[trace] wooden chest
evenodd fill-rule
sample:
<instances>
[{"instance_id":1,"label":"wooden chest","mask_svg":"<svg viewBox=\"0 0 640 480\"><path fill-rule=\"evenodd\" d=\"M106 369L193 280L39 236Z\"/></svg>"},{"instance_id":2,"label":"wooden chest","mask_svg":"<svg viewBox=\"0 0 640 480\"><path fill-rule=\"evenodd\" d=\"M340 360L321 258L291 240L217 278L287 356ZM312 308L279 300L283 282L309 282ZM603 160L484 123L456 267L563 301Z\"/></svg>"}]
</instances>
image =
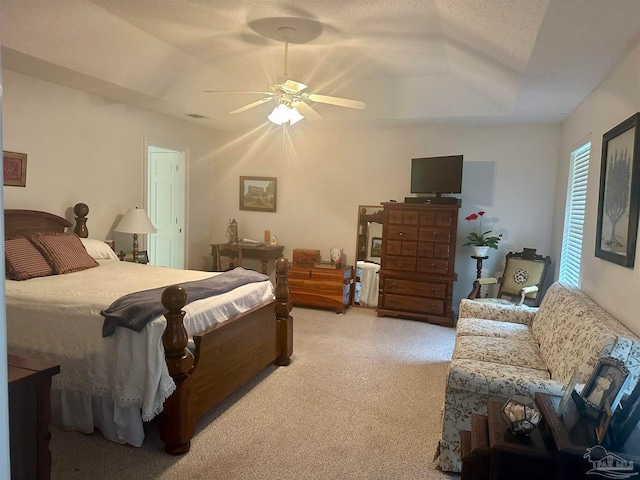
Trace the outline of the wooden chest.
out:
<instances>
[{"instance_id":1,"label":"wooden chest","mask_svg":"<svg viewBox=\"0 0 640 480\"><path fill-rule=\"evenodd\" d=\"M383 232L380 278L380 294L377 312L379 316L396 316L417 319L448 326L453 326L452 295L453 283L456 279L454 268L457 222L459 205L452 205L384 203Z\"/></svg>"},{"instance_id":2,"label":"wooden chest","mask_svg":"<svg viewBox=\"0 0 640 480\"><path fill-rule=\"evenodd\" d=\"M354 289L353 266L348 266L338 269L330 269L293 265L289 271L289 284L291 301L298 306L310 306L336 309L336 313L341 313L352 304Z\"/></svg>"}]
</instances>

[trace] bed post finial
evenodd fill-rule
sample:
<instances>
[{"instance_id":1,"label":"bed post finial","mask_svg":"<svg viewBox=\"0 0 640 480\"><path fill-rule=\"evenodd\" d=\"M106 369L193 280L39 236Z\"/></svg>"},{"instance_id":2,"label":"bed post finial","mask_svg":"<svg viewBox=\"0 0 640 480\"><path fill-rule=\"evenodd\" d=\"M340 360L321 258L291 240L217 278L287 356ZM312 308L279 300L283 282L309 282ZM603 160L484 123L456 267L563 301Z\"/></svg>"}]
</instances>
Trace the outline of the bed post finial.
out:
<instances>
[{"instance_id":1,"label":"bed post finial","mask_svg":"<svg viewBox=\"0 0 640 480\"><path fill-rule=\"evenodd\" d=\"M281 257L275 262L276 274L276 286L275 290L276 302L275 310L278 332L278 340L280 351L279 355L275 362L278 365L285 366L290 364L293 351L293 319L290 313L292 309L292 303L290 300L290 295L288 281L288 273L290 266L289 262L285 257Z\"/></svg>"},{"instance_id":2,"label":"bed post finial","mask_svg":"<svg viewBox=\"0 0 640 480\"><path fill-rule=\"evenodd\" d=\"M165 358L169 372L176 385L176 389L165 401L160 415L159 432L168 453L175 455L186 453L190 447L190 441L195 432L195 417L191 402L191 384L188 380L194 361L193 357L187 348L188 335L183 322L185 313L182 309L187 301L187 295L183 287L175 285L166 288L162 295L162 304L168 311L165 315L167 325L163 334L162 340L165 351Z\"/></svg>"},{"instance_id":3,"label":"bed post finial","mask_svg":"<svg viewBox=\"0 0 640 480\"><path fill-rule=\"evenodd\" d=\"M87 219L86 217L89 211L89 207L84 203L77 203L74 207L74 212L76 215L75 222L76 220L76 225L74 229L75 234L82 238L88 238L88 229L86 225Z\"/></svg>"}]
</instances>

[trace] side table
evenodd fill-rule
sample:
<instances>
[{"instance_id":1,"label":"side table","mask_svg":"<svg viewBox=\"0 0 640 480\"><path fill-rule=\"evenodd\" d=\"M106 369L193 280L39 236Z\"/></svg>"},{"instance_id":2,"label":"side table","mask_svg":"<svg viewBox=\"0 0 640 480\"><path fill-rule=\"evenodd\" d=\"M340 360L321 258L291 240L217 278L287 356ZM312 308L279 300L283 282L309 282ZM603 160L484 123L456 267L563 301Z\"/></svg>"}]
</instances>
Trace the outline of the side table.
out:
<instances>
[{"instance_id":1,"label":"side table","mask_svg":"<svg viewBox=\"0 0 640 480\"><path fill-rule=\"evenodd\" d=\"M471 447L471 458L463 459L462 479L487 480L503 480L522 479L526 480L551 479L555 477L556 450L552 437L542 421L529 437L519 437L512 434L508 429L505 422L501 416L500 411L506 400L490 400L487 406L488 414L484 416L476 415L472 416ZM471 464L471 475L466 471Z\"/></svg>"},{"instance_id":2,"label":"side table","mask_svg":"<svg viewBox=\"0 0 640 480\"><path fill-rule=\"evenodd\" d=\"M477 256L473 255L470 257L476 260L476 269L477 267L476 279L480 279L482 274L482 267L483 261L489 258L488 256ZM477 291L476 298L480 298L481 296L481 286L479 286Z\"/></svg>"}]
</instances>

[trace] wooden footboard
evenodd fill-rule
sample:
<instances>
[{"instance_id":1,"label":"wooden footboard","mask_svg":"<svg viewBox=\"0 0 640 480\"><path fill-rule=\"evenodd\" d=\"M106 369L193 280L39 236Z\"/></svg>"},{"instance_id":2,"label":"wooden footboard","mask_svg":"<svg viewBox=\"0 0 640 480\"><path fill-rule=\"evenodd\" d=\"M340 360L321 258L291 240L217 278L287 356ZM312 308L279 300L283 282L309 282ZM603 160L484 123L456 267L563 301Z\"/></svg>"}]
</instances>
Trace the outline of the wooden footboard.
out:
<instances>
[{"instance_id":1,"label":"wooden footboard","mask_svg":"<svg viewBox=\"0 0 640 480\"><path fill-rule=\"evenodd\" d=\"M160 435L168 453L176 455L186 453L190 447L190 441L195 431L195 420L271 363L288 366L293 350L293 320L290 314L292 305L289 299L288 276L289 262L284 257L276 260L276 299L216 325L194 336L195 358L187 348L188 337L183 323L184 313L182 309L186 303L186 294L180 286L168 287L163 294L162 301L166 309L167 327L162 337L168 369L176 384L176 391L164 402L164 409L159 418Z\"/></svg>"}]
</instances>

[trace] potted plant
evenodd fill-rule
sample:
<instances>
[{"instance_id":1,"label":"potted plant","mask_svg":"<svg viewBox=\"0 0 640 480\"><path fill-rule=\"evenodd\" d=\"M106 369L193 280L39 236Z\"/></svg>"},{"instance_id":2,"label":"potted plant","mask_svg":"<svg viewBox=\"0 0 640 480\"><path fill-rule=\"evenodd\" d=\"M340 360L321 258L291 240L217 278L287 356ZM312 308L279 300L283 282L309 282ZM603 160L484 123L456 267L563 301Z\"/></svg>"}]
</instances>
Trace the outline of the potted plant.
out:
<instances>
[{"instance_id":1,"label":"potted plant","mask_svg":"<svg viewBox=\"0 0 640 480\"><path fill-rule=\"evenodd\" d=\"M483 210L469 215L464 219L471 223L471 231L465 238L468 240L462 246L473 246L475 256L482 257L486 257L489 248L497 249L502 236L501 234L497 235L491 235L492 230L482 231L482 220L485 213ZM475 223L479 218L479 223Z\"/></svg>"}]
</instances>

